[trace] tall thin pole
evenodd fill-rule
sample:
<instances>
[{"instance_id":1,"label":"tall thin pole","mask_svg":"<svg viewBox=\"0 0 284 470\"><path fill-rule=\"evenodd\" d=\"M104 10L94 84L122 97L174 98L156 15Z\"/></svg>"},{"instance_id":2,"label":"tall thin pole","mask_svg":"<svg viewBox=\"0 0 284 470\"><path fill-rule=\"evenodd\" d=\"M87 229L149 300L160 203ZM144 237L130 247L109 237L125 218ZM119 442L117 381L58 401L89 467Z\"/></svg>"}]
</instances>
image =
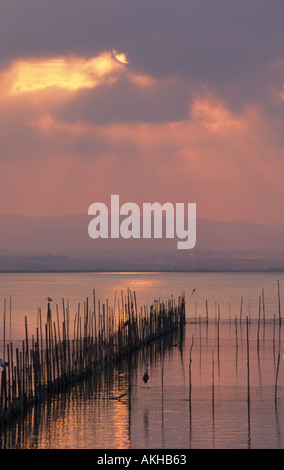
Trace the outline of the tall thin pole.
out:
<instances>
[{"instance_id":1,"label":"tall thin pole","mask_svg":"<svg viewBox=\"0 0 284 470\"><path fill-rule=\"evenodd\" d=\"M246 317L247 333L247 399L249 404L250 402L250 376L249 351L249 332L248 321L248 317Z\"/></svg>"},{"instance_id":2,"label":"tall thin pole","mask_svg":"<svg viewBox=\"0 0 284 470\"><path fill-rule=\"evenodd\" d=\"M6 338L6 297L4 300L4 307L3 324L3 359L5 363L5 356L6 344L5 346Z\"/></svg>"},{"instance_id":3,"label":"tall thin pole","mask_svg":"<svg viewBox=\"0 0 284 470\"><path fill-rule=\"evenodd\" d=\"M241 298L240 313L240 323L242 323L242 317L243 303L243 295Z\"/></svg>"},{"instance_id":4,"label":"tall thin pole","mask_svg":"<svg viewBox=\"0 0 284 470\"><path fill-rule=\"evenodd\" d=\"M214 413L214 352L212 349L212 405L213 415Z\"/></svg>"},{"instance_id":5,"label":"tall thin pole","mask_svg":"<svg viewBox=\"0 0 284 470\"><path fill-rule=\"evenodd\" d=\"M279 325L281 325L281 312L280 297L280 289L279 280L277 280L278 288L278 303L279 319Z\"/></svg>"},{"instance_id":6,"label":"tall thin pole","mask_svg":"<svg viewBox=\"0 0 284 470\"><path fill-rule=\"evenodd\" d=\"M260 324L261 308L261 296L259 296L259 310L258 321L257 338L257 348L259 354L259 340Z\"/></svg>"},{"instance_id":7,"label":"tall thin pole","mask_svg":"<svg viewBox=\"0 0 284 470\"><path fill-rule=\"evenodd\" d=\"M189 400L191 406L191 395L192 389L191 372L192 356L192 350L194 342L194 334L192 337L192 341L190 349L189 366Z\"/></svg>"},{"instance_id":8,"label":"tall thin pole","mask_svg":"<svg viewBox=\"0 0 284 470\"><path fill-rule=\"evenodd\" d=\"M12 322L12 300L10 295L9 313L10 315L9 314L9 318L10 334L10 340L11 342Z\"/></svg>"},{"instance_id":9,"label":"tall thin pole","mask_svg":"<svg viewBox=\"0 0 284 470\"><path fill-rule=\"evenodd\" d=\"M278 377L279 370L280 358L280 351L279 349L278 355L277 366L275 382L275 403L276 405L277 397L277 393Z\"/></svg>"},{"instance_id":10,"label":"tall thin pole","mask_svg":"<svg viewBox=\"0 0 284 470\"><path fill-rule=\"evenodd\" d=\"M263 317L264 327L265 325L265 305L264 294L264 290L262 287L262 295L263 311Z\"/></svg>"}]
</instances>

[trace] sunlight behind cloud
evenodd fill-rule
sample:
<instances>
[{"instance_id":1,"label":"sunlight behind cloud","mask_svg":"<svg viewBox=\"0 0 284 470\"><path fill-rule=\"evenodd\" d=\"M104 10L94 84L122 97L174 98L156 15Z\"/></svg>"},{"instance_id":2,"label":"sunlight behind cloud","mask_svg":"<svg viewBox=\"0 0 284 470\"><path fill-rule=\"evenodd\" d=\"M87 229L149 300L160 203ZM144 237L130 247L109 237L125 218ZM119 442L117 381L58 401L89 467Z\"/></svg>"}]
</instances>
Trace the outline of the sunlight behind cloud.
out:
<instances>
[{"instance_id":1,"label":"sunlight behind cloud","mask_svg":"<svg viewBox=\"0 0 284 470\"><path fill-rule=\"evenodd\" d=\"M114 49L112 50L114 58L119 62L123 64L127 64L129 63L125 54L124 53L120 53Z\"/></svg>"},{"instance_id":2,"label":"sunlight behind cloud","mask_svg":"<svg viewBox=\"0 0 284 470\"><path fill-rule=\"evenodd\" d=\"M108 80L113 81L121 69L122 65L115 61L111 53L104 53L88 60L78 57L64 57L50 58L42 60L22 60L14 63L9 71L11 85L10 90L10 94L15 95L45 89L51 87L55 87L67 90L76 90L84 88L93 88Z\"/></svg>"}]
</instances>

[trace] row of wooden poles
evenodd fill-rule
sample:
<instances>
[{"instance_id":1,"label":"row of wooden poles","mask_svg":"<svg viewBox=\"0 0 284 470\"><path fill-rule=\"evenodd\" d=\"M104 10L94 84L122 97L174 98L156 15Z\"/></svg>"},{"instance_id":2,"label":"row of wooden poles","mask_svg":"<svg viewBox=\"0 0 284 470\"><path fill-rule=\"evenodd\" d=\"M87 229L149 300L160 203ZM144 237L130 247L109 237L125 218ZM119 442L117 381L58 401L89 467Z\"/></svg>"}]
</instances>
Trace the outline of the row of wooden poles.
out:
<instances>
[{"instance_id":1,"label":"row of wooden poles","mask_svg":"<svg viewBox=\"0 0 284 470\"><path fill-rule=\"evenodd\" d=\"M97 303L94 289L92 307L87 297L82 313L79 305L72 325L70 318L69 306L62 299L62 318L56 305L56 315L52 313L50 301L48 303L46 321L43 322L41 310L38 311L38 324L35 335L30 339L28 332L28 320L25 316L25 338L22 342L22 348L14 347L13 342L6 343L6 365L2 367L0 393L0 422L12 419L23 412L29 405L44 399L46 396L64 391L68 385L74 383L80 379L105 367L138 349L142 348L151 341L164 335L185 323L185 297L184 293L176 300L172 297L166 302L156 301L149 307L144 305L138 312L136 294L128 289L125 295L122 291L120 300L115 296L114 307L110 307L107 300L105 304Z\"/></svg>"},{"instance_id":2,"label":"row of wooden poles","mask_svg":"<svg viewBox=\"0 0 284 470\"><path fill-rule=\"evenodd\" d=\"M266 321L266 314L265 297L264 288L262 288L261 296L260 294L259 299L259 307L258 324L259 326L262 319L264 326ZM280 288L280 284L278 279L277 282L277 293L278 311L278 315L274 315L274 325L277 317L279 325L281 325L281 309ZM220 306L215 301L215 322L217 323L220 319ZM209 321L209 314L208 301L206 298L205 305L205 319L207 325ZM242 323L243 317L243 296L241 296L240 303L240 309L239 322ZM228 314L229 324L232 320L231 315L231 307L229 302L229 316ZM195 322L197 322L197 308L197 304L195 304ZM250 322L250 311L249 312L248 317ZM199 322L201 318L199 315ZM250 310L250 305L248 309Z\"/></svg>"},{"instance_id":3,"label":"row of wooden poles","mask_svg":"<svg viewBox=\"0 0 284 470\"><path fill-rule=\"evenodd\" d=\"M260 337L260 333L261 323L263 326L263 332L265 332L265 326L267 321L266 316L265 302L264 289L262 288L261 296L260 294L259 298L259 302L257 326L257 350L259 355ZM279 337L280 339L281 325L282 322L281 315L280 284L278 279L277 281L278 307L278 315L274 314L273 319L273 347L275 350L276 332L276 323L278 323L278 327ZM237 350L238 344L238 323L242 326L243 318L243 296L241 296L240 307L240 311L239 318L235 314L234 322L235 326L236 348ZM215 302L215 323L217 326L217 342L218 358L219 356L219 352L220 338L219 334L220 328L220 305ZM206 311L205 319L206 325L208 328L209 319L209 315L208 302L206 298L205 305L205 313ZM245 318L249 325L251 323L250 312L249 310L249 315ZM231 315L230 304L229 305L229 325L232 321ZM197 323L196 306L195 307L195 323ZM199 324L201 324L201 317L199 314ZM280 352L278 355L278 365L280 358Z\"/></svg>"},{"instance_id":4,"label":"row of wooden poles","mask_svg":"<svg viewBox=\"0 0 284 470\"><path fill-rule=\"evenodd\" d=\"M250 447L250 431L251 427L250 423L251 407L251 377L250 342L249 327L250 321L247 315L245 320L246 328L246 336L245 340L246 344L246 393L248 424L248 447ZM189 350L189 405L190 427L190 438L192 434L192 361L193 363L192 355L192 351L194 344L194 335L192 335L191 344ZM275 371L274 394L274 401L276 414L277 416L277 405L279 397L278 394L278 384L280 360L281 316L279 319L279 346L276 369ZM211 387L212 407L213 431L214 436L215 395L215 370L216 368L214 350L212 349ZM217 330L217 351L218 371L219 369L219 349L220 345L219 332L220 317L218 315L218 321L216 322ZM257 350L258 362L259 360L259 323L258 321L257 344ZM235 329L236 335L236 341L235 346L237 355L238 345L238 341L237 328ZM273 352L275 347L275 335L273 332ZM237 327L237 322L235 318L235 324ZM275 319L274 321L274 330L275 328ZM200 337L200 343L201 341L201 335Z\"/></svg>"},{"instance_id":5,"label":"row of wooden poles","mask_svg":"<svg viewBox=\"0 0 284 470\"><path fill-rule=\"evenodd\" d=\"M276 325L278 322L278 337L279 347L276 365L274 389L274 396L275 406L277 406L277 399L280 358L280 349L281 327L282 322L281 313L280 288L279 280L277 281L278 303L278 315L273 317L273 352L275 357L276 329ZM265 304L264 289L262 289L262 293L259 297L259 302L257 326L257 339L256 343L257 347L257 356L259 361L260 335L260 328L262 323L264 333L266 321L265 311ZM250 390L250 349L249 326L251 320L248 314L245 319L246 329L247 374L247 396L248 408L250 408L251 395ZM217 346L217 360L219 365L220 335L220 305L215 304L215 318ZM238 324L242 325L243 321L243 297L241 297L239 319L236 314L234 319L235 331L235 338L236 356L238 349ZM192 351L194 343L194 336L193 334L189 351L189 397L190 407L191 409L192 391ZM214 352L212 349L212 405L214 410L214 388L215 365L214 360ZM205 306L206 315L205 318L205 323L208 328L209 317L208 312L208 302L206 299ZM195 324L199 322L200 342L201 345L201 317L200 314L197 322L196 309L195 310ZM229 325L232 321L230 311L229 312Z\"/></svg>"},{"instance_id":6,"label":"row of wooden poles","mask_svg":"<svg viewBox=\"0 0 284 470\"><path fill-rule=\"evenodd\" d=\"M167 357L171 357L174 345L178 344L182 346L184 341L185 325L181 325L181 328L174 329L168 334L149 342L144 348L131 355L124 356L120 361L110 364L98 374L93 374L85 380L65 389L64 394L60 394L60 399L46 400L43 406L40 402L29 408L23 419L14 420L10 426L4 426L0 436L0 449L25 449L50 448L54 443L54 429L57 429L58 421L62 423L64 429L66 425L65 420L71 409L73 426L80 428L83 413L82 406L82 400L87 402L98 410L92 414L92 423L96 444L102 441L100 434L100 425L103 413L112 408L114 401L124 403L124 412L128 407L128 424L126 416L124 432L128 432L129 441L131 441L132 415L132 405L135 394L135 386L140 368L147 364L151 367L162 366ZM79 395L81 400L76 400ZM138 379L142 380L142 374Z\"/></svg>"}]
</instances>

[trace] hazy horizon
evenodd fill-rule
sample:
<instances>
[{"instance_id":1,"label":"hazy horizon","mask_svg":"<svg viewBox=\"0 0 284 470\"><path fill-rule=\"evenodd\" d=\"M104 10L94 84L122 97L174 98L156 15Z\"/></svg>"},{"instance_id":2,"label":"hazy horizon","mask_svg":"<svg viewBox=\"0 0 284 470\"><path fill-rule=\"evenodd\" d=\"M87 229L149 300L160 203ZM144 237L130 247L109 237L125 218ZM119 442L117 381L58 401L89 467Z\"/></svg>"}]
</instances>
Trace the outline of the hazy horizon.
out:
<instances>
[{"instance_id":1,"label":"hazy horizon","mask_svg":"<svg viewBox=\"0 0 284 470\"><path fill-rule=\"evenodd\" d=\"M154 239L122 239L91 239L88 235L88 224L92 217L82 214L51 217L40 217L12 215L0 215L0 272L51 271L156 271L270 271L284 270L284 225L263 225L247 222L221 222L197 218L197 244L192 250L177 250L177 239Z\"/></svg>"}]
</instances>

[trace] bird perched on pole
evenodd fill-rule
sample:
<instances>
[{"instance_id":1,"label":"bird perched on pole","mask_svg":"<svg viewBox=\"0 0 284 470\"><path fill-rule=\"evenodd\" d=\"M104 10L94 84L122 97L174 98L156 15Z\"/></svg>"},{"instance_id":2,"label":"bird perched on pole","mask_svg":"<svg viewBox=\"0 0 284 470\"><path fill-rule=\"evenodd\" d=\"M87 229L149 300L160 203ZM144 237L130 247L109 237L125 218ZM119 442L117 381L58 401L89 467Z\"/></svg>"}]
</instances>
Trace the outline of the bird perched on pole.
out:
<instances>
[{"instance_id":1,"label":"bird perched on pole","mask_svg":"<svg viewBox=\"0 0 284 470\"><path fill-rule=\"evenodd\" d=\"M8 362L3 361L0 357L0 366L4 368L8 366Z\"/></svg>"}]
</instances>

